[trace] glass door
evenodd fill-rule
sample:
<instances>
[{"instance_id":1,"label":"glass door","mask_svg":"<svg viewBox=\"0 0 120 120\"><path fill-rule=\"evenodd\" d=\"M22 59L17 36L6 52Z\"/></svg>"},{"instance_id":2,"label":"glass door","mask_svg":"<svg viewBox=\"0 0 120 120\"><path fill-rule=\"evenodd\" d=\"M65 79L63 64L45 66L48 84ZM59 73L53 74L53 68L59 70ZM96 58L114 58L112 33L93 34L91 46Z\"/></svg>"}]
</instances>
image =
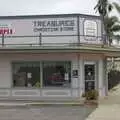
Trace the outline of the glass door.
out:
<instances>
[{"instance_id":1,"label":"glass door","mask_svg":"<svg viewBox=\"0 0 120 120\"><path fill-rule=\"evenodd\" d=\"M85 85L85 92L91 90L95 89L95 72L96 74L95 69L95 64L85 64L84 67L84 71Z\"/></svg>"}]
</instances>

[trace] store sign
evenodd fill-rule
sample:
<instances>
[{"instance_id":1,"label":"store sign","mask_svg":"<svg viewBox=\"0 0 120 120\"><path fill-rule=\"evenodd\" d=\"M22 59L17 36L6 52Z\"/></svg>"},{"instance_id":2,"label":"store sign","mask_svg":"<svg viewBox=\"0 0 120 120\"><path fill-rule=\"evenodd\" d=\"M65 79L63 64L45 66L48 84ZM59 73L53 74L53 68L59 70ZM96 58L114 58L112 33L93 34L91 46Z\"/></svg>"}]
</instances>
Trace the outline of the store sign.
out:
<instances>
[{"instance_id":1,"label":"store sign","mask_svg":"<svg viewBox=\"0 0 120 120\"><path fill-rule=\"evenodd\" d=\"M5 24L1 23L3 24L0 23L0 34L7 34L5 35L10 34L14 33L13 32L13 31L10 24Z\"/></svg>"},{"instance_id":2,"label":"store sign","mask_svg":"<svg viewBox=\"0 0 120 120\"><path fill-rule=\"evenodd\" d=\"M0 28L0 34L12 34L12 32L13 34L12 29L4 28Z\"/></svg>"},{"instance_id":3,"label":"store sign","mask_svg":"<svg viewBox=\"0 0 120 120\"><path fill-rule=\"evenodd\" d=\"M90 20L86 20L84 23L84 31L85 39L88 40L92 41L96 41L97 33L97 23L94 21Z\"/></svg>"},{"instance_id":4,"label":"store sign","mask_svg":"<svg viewBox=\"0 0 120 120\"><path fill-rule=\"evenodd\" d=\"M40 19L42 20L37 20L33 21L33 31L36 32L63 32L70 31L74 31L75 24L75 20L73 19L66 19L60 18L62 19L48 19L44 20Z\"/></svg>"}]
</instances>

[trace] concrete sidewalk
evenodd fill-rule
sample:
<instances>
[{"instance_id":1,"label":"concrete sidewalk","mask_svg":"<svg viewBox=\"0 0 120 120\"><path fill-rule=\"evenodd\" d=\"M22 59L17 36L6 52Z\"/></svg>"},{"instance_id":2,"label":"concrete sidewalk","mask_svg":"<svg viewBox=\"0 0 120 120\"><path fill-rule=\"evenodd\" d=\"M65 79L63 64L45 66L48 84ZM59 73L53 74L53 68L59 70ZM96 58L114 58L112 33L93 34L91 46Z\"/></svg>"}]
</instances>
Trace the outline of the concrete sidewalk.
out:
<instances>
[{"instance_id":1,"label":"concrete sidewalk","mask_svg":"<svg viewBox=\"0 0 120 120\"><path fill-rule=\"evenodd\" d=\"M107 97L99 101L99 105L94 112L90 114L86 120L120 120L120 84L118 85L112 89L109 93Z\"/></svg>"}]
</instances>

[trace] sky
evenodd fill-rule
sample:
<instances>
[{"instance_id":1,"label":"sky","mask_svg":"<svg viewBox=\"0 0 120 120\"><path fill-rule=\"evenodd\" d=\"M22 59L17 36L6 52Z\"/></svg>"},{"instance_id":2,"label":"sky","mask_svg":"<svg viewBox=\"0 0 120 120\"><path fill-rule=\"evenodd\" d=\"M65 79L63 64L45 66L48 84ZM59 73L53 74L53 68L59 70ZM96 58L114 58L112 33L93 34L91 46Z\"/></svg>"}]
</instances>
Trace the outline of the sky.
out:
<instances>
[{"instance_id":1,"label":"sky","mask_svg":"<svg viewBox=\"0 0 120 120\"><path fill-rule=\"evenodd\" d=\"M18 15L27 15L40 14L38 15L45 14L62 14L73 13L90 14L95 15L94 7L97 1L98 0L1 0L0 9L0 16Z\"/></svg>"},{"instance_id":2,"label":"sky","mask_svg":"<svg viewBox=\"0 0 120 120\"><path fill-rule=\"evenodd\" d=\"M44 14L63 14L72 13L95 14L94 7L96 3L97 0L2 0L1 4L0 5L0 16L13 15L26 15L41 14L39 15Z\"/></svg>"},{"instance_id":3,"label":"sky","mask_svg":"<svg viewBox=\"0 0 120 120\"><path fill-rule=\"evenodd\" d=\"M96 4L98 0L1 0L0 7L0 16L4 16L17 15L32 15L53 14L62 14L75 13L86 14L95 15L99 15L95 13L94 7ZM120 0L115 0L119 3L120 3Z\"/></svg>"}]
</instances>

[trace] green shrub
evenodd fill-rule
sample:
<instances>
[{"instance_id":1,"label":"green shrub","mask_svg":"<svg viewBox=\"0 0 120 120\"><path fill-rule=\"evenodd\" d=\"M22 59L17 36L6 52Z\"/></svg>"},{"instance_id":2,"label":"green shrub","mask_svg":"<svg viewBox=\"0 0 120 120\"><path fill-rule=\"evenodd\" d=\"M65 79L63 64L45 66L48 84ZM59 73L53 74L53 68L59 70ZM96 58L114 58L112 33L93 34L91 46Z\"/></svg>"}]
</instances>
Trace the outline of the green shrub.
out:
<instances>
[{"instance_id":1,"label":"green shrub","mask_svg":"<svg viewBox=\"0 0 120 120\"><path fill-rule=\"evenodd\" d=\"M97 100L98 98L98 92L95 90L91 90L85 93L86 100Z\"/></svg>"},{"instance_id":2,"label":"green shrub","mask_svg":"<svg viewBox=\"0 0 120 120\"><path fill-rule=\"evenodd\" d=\"M85 93L84 94L83 92L82 97L85 97Z\"/></svg>"},{"instance_id":3,"label":"green shrub","mask_svg":"<svg viewBox=\"0 0 120 120\"><path fill-rule=\"evenodd\" d=\"M36 82L35 87L40 88L41 87L40 82Z\"/></svg>"}]
</instances>

